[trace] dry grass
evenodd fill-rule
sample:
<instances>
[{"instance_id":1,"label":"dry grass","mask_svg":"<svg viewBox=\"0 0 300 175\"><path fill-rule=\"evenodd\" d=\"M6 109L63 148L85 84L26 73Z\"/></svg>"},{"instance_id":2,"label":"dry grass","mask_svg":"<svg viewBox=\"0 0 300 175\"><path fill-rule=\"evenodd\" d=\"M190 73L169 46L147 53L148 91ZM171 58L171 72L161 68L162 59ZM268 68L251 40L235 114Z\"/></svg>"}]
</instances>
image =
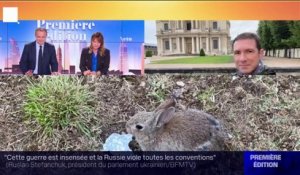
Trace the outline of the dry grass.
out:
<instances>
[{"instance_id":1,"label":"dry grass","mask_svg":"<svg viewBox=\"0 0 300 175\"><path fill-rule=\"evenodd\" d=\"M196 74L182 74L178 75L150 75L142 77L102 77L95 82L88 82L84 80L95 99L93 105L96 115L89 125L93 137L88 137L71 127L62 129L58 127L53 137L40 137L39 132L41 128L34 122L28 123L24 122L23 104L25 99L24 95L29 84L25 77L7 76L0 77L0 150L100 150L105 139L109 135L114 132L125 132L125 122L138 111L146 110L150 112L173 93L179 92L179 107L194 108L206 111L222 121L228 131L233 137L227 144L229 150L300 150L300 105L299 76L258 76L252 79L241 78L236 80L229 76L204 75ZM182 88L175 83L181 81L185 84ZM35 82L40 81L36 78Z\"/></svg>"}]
</instances>

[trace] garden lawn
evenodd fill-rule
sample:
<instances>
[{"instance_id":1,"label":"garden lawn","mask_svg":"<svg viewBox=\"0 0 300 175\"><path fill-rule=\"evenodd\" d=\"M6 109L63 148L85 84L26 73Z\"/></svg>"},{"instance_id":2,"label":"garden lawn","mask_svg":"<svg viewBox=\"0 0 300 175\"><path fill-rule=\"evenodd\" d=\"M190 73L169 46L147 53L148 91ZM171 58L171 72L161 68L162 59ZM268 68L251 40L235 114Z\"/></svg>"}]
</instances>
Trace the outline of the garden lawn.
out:
<instances>
[{"instance_id":1,"label":"garden lawn","mask_svg":"<svg viewBox=\"0 0 300 175\"><path fill-rule=\"evenodd\" d=\"M201 57L197 56L199 57L181 58L177 58L166 60L162 60L150 62L153 64L217 64L228 63L232 63L233 61L233 60L232 56L209 56Z\"/></svg>"}]
</instances>

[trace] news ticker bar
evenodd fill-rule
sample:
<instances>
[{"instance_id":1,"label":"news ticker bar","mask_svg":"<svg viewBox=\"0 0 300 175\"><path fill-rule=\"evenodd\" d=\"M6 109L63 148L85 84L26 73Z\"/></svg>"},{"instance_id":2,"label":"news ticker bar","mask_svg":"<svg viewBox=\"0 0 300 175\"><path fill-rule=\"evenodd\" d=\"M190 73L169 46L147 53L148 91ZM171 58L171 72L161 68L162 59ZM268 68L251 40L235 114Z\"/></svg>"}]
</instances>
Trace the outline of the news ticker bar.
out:
<instances>
[{"instance_id":1,"label":"news ticker bar","mask_svg":"<svg viewBox=\"0 0 300 175\"><path fill-rule=\"evenodd\" d=\"M49 1L45 2L41 1L6 1L4 2L0 2L0 8L3 12L3 7L17 7L19 20L97 20L101 19L106 20L184 20L211 20L209 19L218 20L300 20L300 1L117 1L54 1ZM4 15L2 11L0 14L0 19L3 19Z\"/></svg>"},{"instance_id":2,"label":"news ticker bar","mask_svg":"<svg viewBox=\"0 0 300 175\"><path fill-rule=\"evenodd\" d=\"M256 175L260 174L269 175L269 174L276 175L294 175L300 173L300 152L263 151L249 151L245 152L0 152L0 172L6 172L3 174L9 174L13 171L13 174L20 173L34 169L34 172L41 173L51 170L57 173L72 173L72 171L80 172L80 171L92 173L106 172L109 173L127 174L132 172L136 173L151 174L163 174L167 173L178 174L186 173L191 174L198 174L202 173L211 174L219 174L218 172L225 174L235 174Z\"/></svg>"}]
</instances>

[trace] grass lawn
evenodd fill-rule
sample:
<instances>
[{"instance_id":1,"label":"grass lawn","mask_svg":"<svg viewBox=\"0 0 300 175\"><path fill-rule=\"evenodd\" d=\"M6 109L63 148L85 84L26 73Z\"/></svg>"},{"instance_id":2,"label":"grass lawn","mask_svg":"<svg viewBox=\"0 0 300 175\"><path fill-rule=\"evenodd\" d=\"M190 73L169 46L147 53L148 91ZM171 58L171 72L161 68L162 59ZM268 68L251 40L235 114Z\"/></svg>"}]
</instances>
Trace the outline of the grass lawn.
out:
<instances>
[{"instance_id":1,"label":"grass lawn","mask_svg":"<svg viewBox=\"0 0 300 175\"><path fill-rule=\"evenodd\" d=\"M168 60L162 60L150 62L153 64L215 64L228 63L232 63L233 61L233 60L232 56L209 56L201 57L197 56L199 57L181 58L176 58Z\"/></svg>"}]
</instances>

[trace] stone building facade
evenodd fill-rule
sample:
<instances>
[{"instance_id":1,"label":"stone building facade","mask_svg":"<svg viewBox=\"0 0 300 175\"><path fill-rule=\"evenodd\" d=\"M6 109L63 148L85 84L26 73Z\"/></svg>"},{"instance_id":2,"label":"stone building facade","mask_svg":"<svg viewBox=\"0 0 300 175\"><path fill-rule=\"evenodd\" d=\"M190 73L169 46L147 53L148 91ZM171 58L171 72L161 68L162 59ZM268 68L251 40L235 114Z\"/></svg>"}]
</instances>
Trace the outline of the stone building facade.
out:
<instances>
[{"instance_id":1,"label":"stone building facade","mask_svg":"<svg viewBox=\"0 0 300 175\"><path fill-rule=\"evenodd\" d=\"M174 21L166 20L157 20L156 23L156 27L157 47L159 56L182 55L199 55L202 47L207 55L226 55L231 52L230 21L213 21L205 20L207 21L195 20L172 20Z\"/></svg>"}]
</instances>

